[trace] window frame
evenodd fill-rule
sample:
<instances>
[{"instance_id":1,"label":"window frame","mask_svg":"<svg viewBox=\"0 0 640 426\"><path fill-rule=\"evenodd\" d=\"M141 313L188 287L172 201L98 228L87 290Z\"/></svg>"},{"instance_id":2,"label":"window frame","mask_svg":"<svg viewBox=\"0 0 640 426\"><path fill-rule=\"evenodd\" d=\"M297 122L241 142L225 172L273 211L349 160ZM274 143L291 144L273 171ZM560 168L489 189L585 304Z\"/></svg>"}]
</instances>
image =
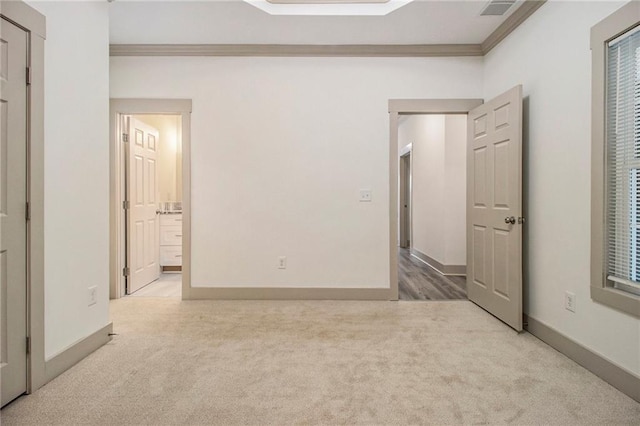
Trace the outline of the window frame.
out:
<instances>
[{"instance_id":1,"label":"window frame","mask_svg":"<svg viewBox=\"0 0 640 426\"><path fill-rule=\"evenodd\" d=\"M591 28L592 73L592 141L591 224L591 282L590 291L592 300L636 317L640 318L640 297L627 292L616 289L609 286L607 277L606 216L605 212L606 204L606 99L607 43L632 29L640 24L640 2L631 1Z\"/></svg>"}]
</instances>

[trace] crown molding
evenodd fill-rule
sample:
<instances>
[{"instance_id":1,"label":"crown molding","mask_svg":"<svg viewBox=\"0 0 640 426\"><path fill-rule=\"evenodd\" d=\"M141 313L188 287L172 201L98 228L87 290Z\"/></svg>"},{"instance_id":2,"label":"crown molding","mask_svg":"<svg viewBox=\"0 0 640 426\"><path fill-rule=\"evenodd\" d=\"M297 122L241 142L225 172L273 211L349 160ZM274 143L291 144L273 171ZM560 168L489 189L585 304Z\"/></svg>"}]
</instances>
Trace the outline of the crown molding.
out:
<instances>
[{"instance_id":1,"label":"crown molding","mask_svg":"<svg viewBox=\"0 0 640 426\"><path fill-rule=\"evenodd\" d=\"M477 44L386 45L320 45L298 44L117 44L110 46L110 56L214 56L293 57L436 57L459 56L483 56L481 45Z\"/></svg>"},{"instance_id":2,"label":"crown molding","mask_svg":"<svg viewBox=\"0 0 640 426\"><path fill-rule=\"evenodd\" d=\"M304 44L110 44L110 56L201 56L224 57L468 57L481 57L485 55L510 34L530 16L546 2L546 0L525 0L523 4L517 9L481 44L374 44L326 45Z\"/></svg>"},{"instance_id":3,"label":"crown molding","mask_svg":"<svg viewBox=\"0 0 640 426\"><path fill-rule=\"evenodd\" d=\"M527 0L517 9L495 30L489 35L481 45L482 47L483 55L486 55L490 51L509 35L525 21L548 0Z\"/></svg>"}]
</instances>

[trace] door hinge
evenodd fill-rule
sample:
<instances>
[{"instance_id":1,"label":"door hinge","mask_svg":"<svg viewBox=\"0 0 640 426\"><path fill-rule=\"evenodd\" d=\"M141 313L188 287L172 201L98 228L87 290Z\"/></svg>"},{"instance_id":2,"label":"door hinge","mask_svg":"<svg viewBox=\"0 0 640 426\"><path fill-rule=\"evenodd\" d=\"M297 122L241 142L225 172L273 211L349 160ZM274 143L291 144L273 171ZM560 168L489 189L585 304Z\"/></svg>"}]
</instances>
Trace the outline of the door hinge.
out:
<instances>
[{"instance_id":1,"label":"door hinge","mask_svg":"<svg viewBox=\"0 0 640 426\"><path fill-rule=\"evenodd\" d=\"M28 67L26 69L26 83L27 85L31 85L31 79L32 81L31 74L31 69L32 68Z\"/></svg>"},{"instance_id":2,"label":"door hinge","mask_svg":"<svg viewBox=\"0 0 640 426\"><path fill-rule=\"evenodd\" d=\"M129 141L129 135L127 133L123 133L122 136L122 138L123 142L128 143Z\"/></svg>"},{"instance_id":3,"label":"door hinge","mask_svg":"<svg viewBox=\"0 0 640 426\"><path fill-rule=\"evenodd\" d=\"M123 201L123 209L127 210L128 209L130 208L130 202L128 200L124 200L126 201Z\"/></svg>"},{"instance_id":4,"label":"door hinge","mask_svg":"<svg viewBox=\"0 0 640 426\"><path fill-rule=\"evenodd\" d=\"M28 356L31 352L31 340L29 336L27 336L26 339L26 353Z\"/></svg>"},{"instance_id":5,"label":"door hinge","mask_svg":"<svg viewBox=\"0 0 640 426\"><path fill-rule=\"evenodd\" d=\"M525 222L525 218L523 217L518 217L518 224L524 224Z\"/></svg>"},{"instance_id":6,"label":"door hinge","mask_svg":"<svg viewBox=\"0 0 640 426\"><path fill-rule=\"evenodd\" d=\"M130 269L128 267L124 267L123 270L123 276L128 277L130 274Z\"/></svg>"},{"instance_id":7,"label":"door hinge","mask_svg":"<svg viewBox=\"0 0 640 426\"><path fill-rule=\"evenodd\" d=\"M29 202L26 202L25 213L25 220L29 221L31 218L30 210L30 206Z\"/></svg>"}]
</instances>

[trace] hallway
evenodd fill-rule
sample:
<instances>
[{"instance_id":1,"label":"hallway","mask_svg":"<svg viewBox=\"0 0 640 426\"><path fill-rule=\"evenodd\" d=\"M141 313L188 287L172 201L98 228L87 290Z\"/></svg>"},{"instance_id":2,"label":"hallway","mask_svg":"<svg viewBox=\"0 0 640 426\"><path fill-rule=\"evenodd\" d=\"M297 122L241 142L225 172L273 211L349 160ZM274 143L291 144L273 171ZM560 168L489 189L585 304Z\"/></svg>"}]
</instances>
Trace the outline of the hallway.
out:
<instances>
[{"instance_id":1,"label":"hallway","mask_svg":"<svg viewBox=\"0 0 640 426\"><path fill-rule=\"evenodd\" d=\"M466 289L466 277L462 276L445 276L438 272L410 254L409 249L398 248L398 278L399 300L467 300Z\"/></svg>"}]
</instances>

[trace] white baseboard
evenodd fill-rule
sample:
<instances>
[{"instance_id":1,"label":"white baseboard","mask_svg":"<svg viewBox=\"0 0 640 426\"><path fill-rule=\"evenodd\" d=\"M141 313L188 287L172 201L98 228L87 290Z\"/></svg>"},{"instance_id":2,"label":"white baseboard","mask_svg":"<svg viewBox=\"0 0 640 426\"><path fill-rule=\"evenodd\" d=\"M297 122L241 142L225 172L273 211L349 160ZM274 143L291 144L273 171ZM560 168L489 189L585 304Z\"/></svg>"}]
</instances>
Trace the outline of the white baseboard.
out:
<instances>
[{"instance_id":1,"label":"white baseboard","mask_svg":"<svg viewBox=\"0 0 640 426\"><path fill-rule=\"evenodd\" d=\"M196 299L233 300L390 300L390 288L289 288L233 287L191 287L187 295L183 295L183 300Z\"/></svg>"},{"instance_id":2,"label":"white baseboard","mask_svg":"<svg viewBox=\"0 0 640 426\"><path fill-rule=\"evenodd\" d=\"M45 362L45 372L46 382L50 381L72 367L93 352L111 340L111 335L113 326L111 322L109 324L83 339L75 343Z\"/></svg>"},{"instance_id":3,"label":"white baseboard","mask_svg":"<svg viewBox=\"0 0 640 426\"><path fill-rule=\"evenodd\" d=\"M533 318L525 315L525 328L528 332L571 359L625 394L637 401L640 402L640 377L629 371L615 364L609 360L583 346L556 330Z\"/></svg>"},{"instance_id":4,"label":"white baseboard","mask_svg":"<svg viewBox=\"0 0 640 426\"><path fill-rule=\"evenodd\" d=\"M466 276L466 265L445 265L441 263L427 255L412 247L410 250L411 255L412 255L434 269L441 274L447 276L447 275L458 276Z\"/></svg>"}]
</instances>

